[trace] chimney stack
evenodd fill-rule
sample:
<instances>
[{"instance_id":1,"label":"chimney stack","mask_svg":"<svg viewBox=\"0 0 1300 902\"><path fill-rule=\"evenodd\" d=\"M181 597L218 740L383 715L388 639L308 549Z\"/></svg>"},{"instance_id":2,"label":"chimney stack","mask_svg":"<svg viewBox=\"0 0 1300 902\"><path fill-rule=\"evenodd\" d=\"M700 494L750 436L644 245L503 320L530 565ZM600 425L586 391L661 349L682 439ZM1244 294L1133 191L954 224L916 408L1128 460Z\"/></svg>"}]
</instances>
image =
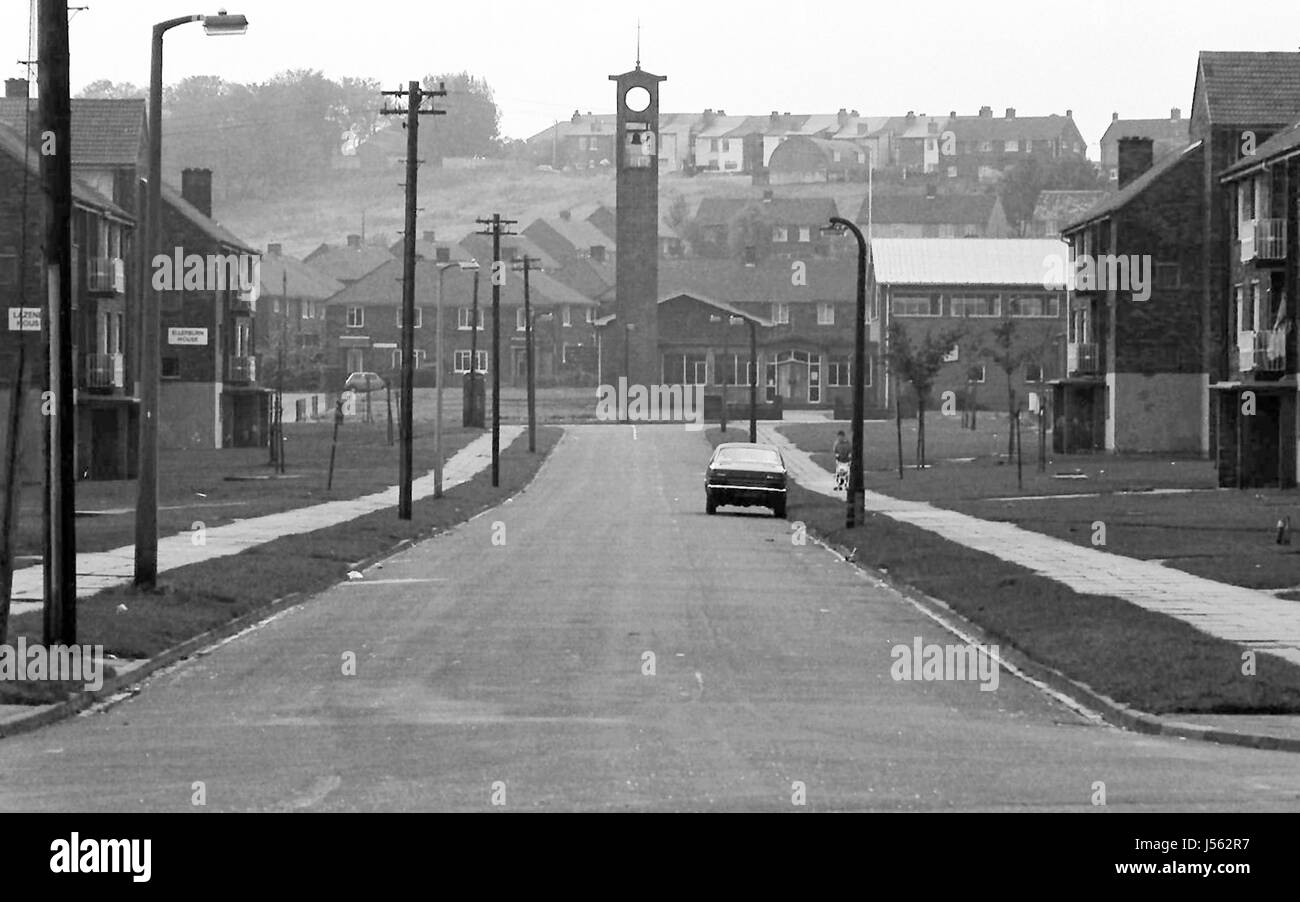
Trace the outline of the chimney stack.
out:
<instances>
[{"instance_id":1,"label":"chimney stack","mask_svg":"<svg viewBox=\"0 0 1300 902\"><path fill-rule=\"evenodd\" d=\"M282 253L282 243L269 243L267 246L267 253L271 256L280 256Z\"/></svg>"},{"instance_id":2,"label":"chimney stack","mask_svg":"<svg viewBox=\"0 0 1300 902\"><path fill-rule=\"evenodd\" d=\"M1153 139L1140 137L1123 137L1118 140L1118 188L1122 189L1152 166L1154 158L1153 153Z\"/></svg>"},{"instance_id":3,"label":"chimney stack","mask_svg":"<svg viewBox=\"0 0 1300 902\"><path fill-rule=\"evenodd\" d=\"M951 110L949 116L950 119L953 119L957 117L957 113L955 110Z\"/></svg>"},{"instance_id":4,"label":"chimney stack","mask_svg":"<svg viewBox=\"0 0 1300 902\"><path fill-rule=\"evenodd\" d=\"M1072 121L1072 116L1073 112L1072 109L1067 109L1065 114L1067 119L1071 119Z\"/></svg>"},{"instance_id":5,"label":"chimney stack","mask_svg":"<svg viewBox=\"0 0 1300 902\"><path fill-rule=\"evenodd\" d=\"M1171 121L1180 121L1181 117L1181 110L1178 108L1171 108Z\"/></svg>"},{"instance_id":6,"label":"chimney stack","mask_svg":"<svg viewBox=\"0 0 1300 902\"><path fill-rule=\"evenodd\" d=\"M349 234L347 237L347 246L350 248L356 248L358 249L362 247L362 237L358 234Z\"/></svg>"},{"instance_id":7,"label":"chimney stack","mask_svg":"<svg viewBox=\"0 0 1300 902\"><path fill-rule=\"evenodd\" d=\"M25 99L29 97L29 83L27 79L23 78L7 78L5 81L5 98L12 98Z\"/></svg>"},{"instance_id":8,"label":"chimney stack","mask_svg":"<svg viewBox=\"0 0 1300 902\"><path fill-rule=\"evenodd\" d=\"M1119 120L1119 116L1118 112L1113 112L1112 115L1112 122L1118 121Z\"/></svg>"},{"instance_id":9,"label":"chimney stack","mask_svg":"<svg viewBox=\"0 0 1300 902\"><path fill-rule=\"evenodd\" d=\"M435 262L440 263L445 263L450 262L450 248L446 246L435 246Z\"/></svg>"},{"instance_id":10,"label":"chimney stack","mask_svg":"<svg viewBox=\"0 0 1300 902\"><path fill-rule=\"evenodd\" d=\"M846 108L840 108L837 113L837 119L838 125L841 129L847 124L848 118L848 113Z\"/></svg>"},{"instance_id":11,"label":"chimney stack","mask_svg":"<svg viewBox=\"0 0 1300 902\"><path fill-rule=\"evenodd\" d=\"M1006 108L1005 114L1005 118L1009 120L1015 119L1016 113L1015 108Z\"/></svg>"},{"instance_id":12,"label":"chimney stack","mask_svg":"<svg viewBox=\"0 0 1300 902\"><path fill-rule=\"evenodd\" d=\"M423 241L430 243L434 243L436 239L435 236L436 230L423 230Z\"/></svg>"},{"instance_id":13,"label":"chimney stack","mask_svg":"<svg viewBox=\"0 0 1300 902\"><path fill-rule=\"evenodd\" d=\"M990 106L981 106L979 113L979 118L992 118L992 110Z\"/></svg>"},{"instance_id":14,"label":"chimney stack","mask_svg":"<svg viewBox=\"0 0 1300 902\"><path fill-rule=\"evenodd\" d=\"M564 221L570 221L571 217L571 211L566 209L559 212L559 218Z\"/></svg>"},{"instance_id":15,"label":"chimney stack","mask_svg":"<svg viewBox=\"0 0 1300 902\"><path fill-rule=\"evenodd\" d=\"M605 262L606 256L606 249L604 245L592 245L589 249L589 257L592 261L600 263Z\"/></svg>"},{"instance_id":16,"label":"chimney stack","mask_svg":"<svg viewBox=\"0 0 1300 902\"><path fill-rule=\"evenodd\" d=\"M203 168L185 168L182 172L182 186L181 193L183 198L205 216L211 218L212 214L212 170Z\"/></svg>"}]
</instances>

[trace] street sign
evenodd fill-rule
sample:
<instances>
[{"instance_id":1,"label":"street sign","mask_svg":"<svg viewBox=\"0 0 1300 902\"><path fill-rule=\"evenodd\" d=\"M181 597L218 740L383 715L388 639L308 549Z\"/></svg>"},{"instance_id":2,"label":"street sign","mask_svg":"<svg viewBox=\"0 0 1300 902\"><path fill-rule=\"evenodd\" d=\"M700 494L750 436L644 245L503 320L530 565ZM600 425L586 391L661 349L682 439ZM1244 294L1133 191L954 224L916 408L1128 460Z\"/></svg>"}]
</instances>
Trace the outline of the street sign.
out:
<instances>
[{"instance_id":1,"label":"street sign","mask_svg":"<svg viewBox=\"0 0 1300 902\"><path fill-rule=\"evenodd\" d=\"M168 345L204 346L208 344L208 330L204 328L168 328Z\"/></svg>"},{"instance_id":2,"label":"street sign","mask_svg":"<svg viewBox=\"0 0 1300 902\"><path fill-rule=\"evenodd\" d=\"M28 331L37 332L41 331L41 319L42 309L38 307L9 307L8 312L8 331Z\"/></svg>"}]
</instances>

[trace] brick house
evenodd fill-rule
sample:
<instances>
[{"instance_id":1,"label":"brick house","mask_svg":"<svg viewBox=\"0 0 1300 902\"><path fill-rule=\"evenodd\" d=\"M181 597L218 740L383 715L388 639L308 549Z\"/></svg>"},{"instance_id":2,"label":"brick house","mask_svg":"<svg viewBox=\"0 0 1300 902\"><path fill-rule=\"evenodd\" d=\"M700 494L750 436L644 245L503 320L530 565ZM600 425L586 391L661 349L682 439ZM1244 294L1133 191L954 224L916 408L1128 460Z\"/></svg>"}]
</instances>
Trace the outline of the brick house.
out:
<instances>
[{"instance_id":1,"label":"brick house","mask_svg":"<svg viewBox=\"0 0 1300 902\"><path fill-rule=\"evenodd\" d=\"M263 364L264 382L275 386L273 372L278 370L281 351L285 357L286 388L322 390L325 322L325 301L343 288L342 283L296 258L284 253L281 243L270 243L260 262L260 297L255 316L256 351ZM314 379L306 374L315 372Z\"/></svg>"},{"instance_id":2,"label":"brick house","mask_svg":"<svg viewBox=\"0 0 1300 902\"><path fill-rule=\"evenodd\" d=\"M1066 326L1064 282L1057 284L1050 279L1049 260L1065 260L1066 246L1060 241L1024 239L876 239L872 244L869 321L877 324L872 334L887 336L891 321L897 320L914 343L925 335L962 325L969 333L936 381L931 401L937 403L943 391L955 391L959 397L971 382L981 387L980 403L994 409L1003 408L1007 394L1007 376L994 364L978 356L977 349L991 347L991 329L1004 319L1014 319L1018 325L1018 344L1038 358L1012 375L1011 388L1022 398L1026 392L1045 392L1047 381L1058 376ZM874 404L891 410L899 387L892 376L875 381ZM910 386L902 386L904 406L914 397Z\"/></svg>"},{"instance_id":3,"label":"brick house","mask_svg":"<svg viewBox=\"0 0 1300 902\"><path fill-rule=\"evenodd\" d=\"M1072 156L1082 159L1086 154L1086 144L1073 119L1072 110L1067 110L1064 116L1053 114L1048 116L1018 117L1014 108L1007 108L1004 117L994 117L990 107L984 106L977 116L957 116L955 110L940 130L941 156L937 169L948 177L984 181L992 171L1002 172L1017 162L1035 154L1054 159ZM951 142L942 140L945 132L952 132ZM947 153L949 143L953 154Z\"/></svg>"},{"instance_id":4,"label":"brick house","mask_svg":"<svg viewBox=\"0 0 1300 902\"><path fill-rule=\"evenodd\" d=\"M1204 214L1204 197L1199 189L1205 148L1199 141L1155 163L1151 138L1124 138L1119 142L1118 191L1063 228L1073 262L1085 256L1097 262L1104 254L1130 261L1135 257L1150 260L1148 299L1134 298L1133 284L1115 285L1116 279L1086 283L1069 292L1069 326L1066 372L1053 386L1057 425L1054 441L1059 452L1099 449L1124 452L1204 453L1207 379L1201 351L1200 289L1204 266L1200 237Z\"/></svg>"},{"instance_id":5,"label":"brick house","mask_svg":"<svg viewBox=\"0 0 1300 902\"><path fill-rule=\"evenodd\" d=\"M1189 121L1182 118L1181 109L1173 108L1168 119L1121 119L1117 111L1112 114L1112 120L1100 142L1102 169L1112 187L1118 180L1118 141L1125 137L1139 137L1153 139L1153 160L1158 161L1168 154L1180 152L1189 144Z\"/></svg>"},{"instance_id":6,"label":"brick house","mask_svg":"<svg viewBox=\"0 0 1300 902\"><path fill-rule=\"evenodd\" d=\"M343 246L323 243L303 258L303 262L346 285L355 282L381 265L393 259L393 254L385 248L377 245L364 243L362 235L349 233Z\"/></svg>"},{"instance_id":7,"label":"brick house","mask_svg":"<svg viewBox=\"0 0 1300 902\"><path fill-rule=\"evenodd\" d=\"M798 183L867 181L872 149L851 141L795 135L781 142L771 153L768 168L768 182L772 185Z\"/></svg>"},{"instance_id":8,"label":"brick house","mask_svg":"<svg viewBox=\"0 0 1300 902\"><path fill-rule=\"evenodd\" d=\"M584 219L574 219L568 211L562 211L559 216L551 219L541 218L535 220L521 231L528 238L548 256L562 265L568 260L578 257L589 258L599 263L613 260L616 252L616 242L594 224Z\"/></svg>"},{"instance_id":9,"label":"brick house","mask_svg":"<svg viewBox=\"0 0 1300 902\"><path fill-rule=\"evenodd\" d=\"M1299 228L1297 198L1300 187L1300 122L1280 132L1226 170L1220 180L1230 207L1227 233L1229 280L1232 287L1228 303L1235 340L1227 348L1227 376L1211 387L1218 421L1215 455L1221 487L1296 486L1300 471L1297 378L1298 368L1295 307L1300 276Z\"/></svg>"},{"instance_id":10,"label":"brick house","mask_svg":"<svg viewBox=\"0 0 1300 902\"><path fill-rule=\"evenodd\" d=\"M341 386L348 373L373 371L388 379L396 378L401 366L402 263L394 258L326 300L325 357L328 386ZM576 380L584 371L594 372L594 333L591 323L597 303L541 271L530 272L530 302L535 314L535 372L540 380ZM469 372L474 273L453 266L442 277L445 374ZM416 316L414 325L416 385L436 385L437 321L439 269L448 265L421 259L416 264ZM523 304L523 273L510 272L501 291L501 344L507 384L522 385L526 379ZM482 277L479 296L478 370L488 372L491 340L491 280Z\"/></svg>"},{"instance_id":11,"label":"brick house","mask_svg":"<svg viewBox=\"0 0 1300 902\"><path fill-rule=\"evenodd\" d=\"M1005 238L1010 236L1010 228L1000 198L993 194L966 194L940 193L932 185L923 193L877 193L863 202L855 221L866 230L869 212L872 238Z\"/></svg>"},{"instance_id":12,"label":"brick house","mask_svg":"<svg viewBox=\"0 0 1300 902\"><path fill-rule=\"evenodd\" d=\"M758 220L768 232L761 243L764 252L782 256L825 256L831 254L835 239L820 232L839 211L833 198L776 197L770 189L757 198L731 197L706 197L702 199L693 219L702 236L700 245L692 249L699 256L719 258L731 255L732 230L737 220L743 214L756 213Z\"/></svg>"},{"instance_id":13,"label":"brick house","mask_svg":"<svg viewBox=\"0 0 1300 902\"><path fill-rule=\"evenodd\" d=\"M129 338L127 261L134 258L135 218L74 175L71 231L74 401L75 471L81 478L124 479L133 476L135 437L139 400L134 394L133 369L128 364ZM15 387L19 342L25 343L27 406L21 451L24 478L37 478L41 460L40 371L44 355L39 324L45 306L40 263L43 243L41 187L38 146L25 147L22 135L0 124L0 305L6 309L6 329L0 333L0 384L6 405ZM81 148L92 146L83 131ZM20 313L37 310L35 316Z\"/></svg>"},{"instance_id":14,"label":"brick house","mask_svg":"<svg viewBox=\"0 0 1300 902\"><path fill-rule=\"evenodd\" d=\"M269 391L259 384L255 320L260 285L255 283L248 291L227 279L224 287L204 281L202 290L165 290L160 293L160 350L161 356L158 436L162 448L217 448L261 446L267 442L269 415ZM164 245L174 254L256 260L258 252L212 219L212 172L205 169L185 169L180 192L165 183L162 187Z\"/></svg>"}]
</instances>

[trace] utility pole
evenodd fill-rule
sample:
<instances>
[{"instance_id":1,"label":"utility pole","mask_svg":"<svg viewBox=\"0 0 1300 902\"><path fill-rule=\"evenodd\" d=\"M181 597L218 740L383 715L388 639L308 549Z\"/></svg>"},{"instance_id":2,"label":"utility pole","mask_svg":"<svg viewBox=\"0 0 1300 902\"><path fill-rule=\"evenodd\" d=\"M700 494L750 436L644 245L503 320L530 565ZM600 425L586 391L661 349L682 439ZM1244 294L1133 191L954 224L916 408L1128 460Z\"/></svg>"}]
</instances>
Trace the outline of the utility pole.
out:
<instances>
[{"instance_id":1,"label":"utility pole","mask_svg":"<svg viewBox=\"0 0 1300 902\"><path fill-rule=\"evenodd\" d=\"M491 235L493 239L493 260L491 272L493 321L492 354L490 366L492 370L493 384L492 467L492 487L499 487L500 425L500 289L504 281L504 270L500 264L500 237L517 233L504 230L518 221L502 219L499 213L494 213L490 219L479 218L477 222L489 227L477 233L483 235Z\"/></svg>"},{"instance_id":2,"label":"utility pole","mask_svg":"<svg viewBox=\"0 0 1300 902\"><path fill-rule=\"evenodd\" d=\"M402 380L399 420L401 436L398 517L403 520L412 519L413 393L415 295L415 246L417 209L418 137L419 115L443 115L446 111L420 109L424 98L447 96L443 83L434 91L424 91L418 81L409 81L407 91L382 92L384 96L401 96L409 98L405 111L385 108L380 112L384 115L406 114L407 146L405 195L405 237L404 246L401 350Z\"/></svg>"},{"instance_id":3,"label":"utility pole","mask_svg":"<svg viewBox=\"0 0 1300 902\"><path fill-rule=\"evenodd\" d=\"M72 284L70 231L72 208L70 145L70 92L67 0L39 0L39 115L43 146L50 141L54 152L41 155L40 168L44 192L44 274L48 308L44 319L48 343L48 389L53 405L47 420L46 501L48 514L44 553L44 644L76 644L76 587L74 402L71 291Z\"/></svg>"},{"instance_id":4,"label":"utility pole","mask_svg":"<svg viewBox=\"0 0 1300 902\"><path fill-rule=\"evenodd\" d=\"M533 321L530 298L530 286L529 275L532 265L540 262L539 258L533 258L525 255L516 269L524 273L524 295L526 362L527 374L526 380L529 452L534 454L536 450L535 436L536 428L535 401L534 337L533 330Z\"/></svg>"},{"instance_id":5,"label":"utility pole","mask_svg":"<svg viewBox=\"0 0 1300 902\"><path fill-rule=\"evenodd\" d=\"M275 461L278 473L284 474L285 470L284 455L285 445L283 431L283 390L287 333L288 308L287 287L287 267L282 270L281 321L281 336L278 371L277 398L276 402L277 414L275 433L276 446ZM301 331L301 310L299 320L299 331Z\"/></svg>"}]
</instances>

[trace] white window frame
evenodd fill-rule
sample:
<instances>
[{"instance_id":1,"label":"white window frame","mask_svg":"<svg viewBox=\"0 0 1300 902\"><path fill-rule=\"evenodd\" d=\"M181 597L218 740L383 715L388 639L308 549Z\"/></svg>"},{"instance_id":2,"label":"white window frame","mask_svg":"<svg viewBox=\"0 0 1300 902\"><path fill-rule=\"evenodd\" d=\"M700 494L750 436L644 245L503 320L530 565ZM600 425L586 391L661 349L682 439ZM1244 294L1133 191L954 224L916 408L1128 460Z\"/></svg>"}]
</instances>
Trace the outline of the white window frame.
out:
<instances>
[{"instance_id":1,"label":"white window frame","mask_svg":"<svg viewBox=\"0 0 1300 902\"><path fill-rule=\"evenodd\" d=\"M779 325L788 325L790 322L790 304L781 302L772 302L771 306L772 318L773 323Z\"/></svg>"},{"instance_id":2,"label":"white window frame","mask_svg":"<svg viewBox=\"0 0 1300 902\"><path fill-rule=\"evenodd\" d=\"M983 364L974 364L967 368L967 381L977 384L983 384L986 382L987 374L987 365ZM978 368L980 375L979 379L971 380L969 378L969 371Z\"/></svg>"},{"instance_id":3,"label":"white window frame","mask_svg":"<svg viewBox=\"0 0 1300 902\"><path fill-rule=\"evenodd\" d=\"M802 243L807 243L811 242L811 227L801 226L798 230L798 240Z\"/></svg>"},{"instance_id":4,"label":"white window frame","mask_svg":"<svg viewBox=\"0 0 1300 902\"><path fill-rule=\"evenodd\" d=\"M893 316L902 317L923 317L930 318L942 316L943 311L942 298L938 296L926 295L903 295L890 298L891 312ZM904 311L899 309L899 304L905 302L918 302L924 300L930 311L925 313Z\"/></svg>"},{"instance_id":5,"label":"white window frame","mask_svg":"<svg viewBox=\"0 0 1300 902\"><path fill-rule=\"evenodd\" d=\"M525 315L525 311L523 307L518 307L516 310L516 332L524 332L527 328L527 320Z\"/></svg>"},{"instance_id":6,"label":"white window frame","mask_svg":"<svg viewBox=\"0 0 1300 902\"><path fill-rule=\"evenodd\" d=\"M1024 381L1027 383L1038 384L1044 383L1045 374L1044 368L1041 364L1025 363ZM1031 378L1031 373L1036 371L1038 378Z\"/></svg>"},{"instance_id":7,"label":"white window frame","mask_svg":"<svg viewBox=\"0 0 1300 902\"><path fill-rule=\"evenodd\" d=\"M823 326L835 325L835 311L834 304L830 303L818 303L817 308L817 324Z\"/></svg>"},{"instance_id":8,"label":"white window frame","mask_svg":"<svg viewBox=\"0 0 1300 902\"><path fill-rule=\"evenodd\" d=\"M422 328L422 307L418 306L414 307L415 315L414 328L418 329ZM402 317L403 307L400 305L396 307L395 320L395 324L398 329L402 328Z\"/></svg>"},{"instance_id":9,"label":"white window frame","mask_svg":"<svg viewBox=\"0 0 1300 902\"><path fill-rule=\"evenodd\" d=\"M572 327L572 317L570 305L562 305L561 312L561 321L562 327Z\"/></svg>"},{"instance_id":10,"label":"white window frame","mask_svg":"<svg viewBox=\"0 0 1300 902\"><path fill-rule=\"evenodd\" d=\"M954 317L964 317L968 315L972 318L999 318L1001 313L1001 299L999 295L954 295L949 298L949 307L950 315ZM988 302L988 312L967 314L964 310L958 311L959 302L964 306L964 302Z\"/></svg>"},{"instance_id":11,"label":"white window frame","mask_svg":"<svg viewBox=\"0 0 1300 902\"><path fill-rule=\"evenodd\" d=\"M347 319L347 328L364 328L365 324L365 306L349 306L346 313Z\"/></svg>"},{"instance_id":12,"label":"white window frame","mask_svg":"<svg viewBox=\"0 0 1300 902\"><path fill-rule=\"evenodd\" d=\"M1059 318L1060 312L1060 298L1056 295L1013 295L1008 298L1008 313L1013 318L1039 318L1052 319ZM1016 309L1016 301L1042 301L1043 309L1051 312L1037 313L1024 313Z\"/></svg>"},{"instance_id":13,"label":"white window frame","mask_svg":"<svg viewBox=\"0 0 1300 902\"><path fill-rule=\"evenodd\" d=\"M789 241L789 231L787 227L781 226L777 226L773 228L773 237L772 239L774 243L784 243Z\"/></svg>"},{"instance_id":14,"label":"white window frame","mask_svg":"<svg viewBox=\"0 0 1300 902\"><path fill-rule=\"evenodd\" d=\"M418 369L422 366L427 358L427 352L418 348L413 350L413 368Z\"/></svg>"},{"instance_id":15,"label":"white window frame","mask_svg":"<svg viewBox=\"0 0 1300 902\"><path fill-rule=\"evenodd\" d=\"M469 371L464 367L468 362L470 353L470 349L459 349L453 352L453 372L462 374ZM488 365L487 350L480 349L476 351L480 364L477 372L486 373Z\"/></svg>"},{"instance_id":16,"label":"white window frame","mask_svg":"<svg viewBox=\"0 0 1300 902\"><path fill-rule=\"evenodd\" d=\"M458 317L457 330L470 331L471 327L469 324L473 311L473 307L460 307L458 310ZM484 324L484 309L480 306L478 310L478 330L483 331L485 327Z\"/></svg>"}]
</instances>

